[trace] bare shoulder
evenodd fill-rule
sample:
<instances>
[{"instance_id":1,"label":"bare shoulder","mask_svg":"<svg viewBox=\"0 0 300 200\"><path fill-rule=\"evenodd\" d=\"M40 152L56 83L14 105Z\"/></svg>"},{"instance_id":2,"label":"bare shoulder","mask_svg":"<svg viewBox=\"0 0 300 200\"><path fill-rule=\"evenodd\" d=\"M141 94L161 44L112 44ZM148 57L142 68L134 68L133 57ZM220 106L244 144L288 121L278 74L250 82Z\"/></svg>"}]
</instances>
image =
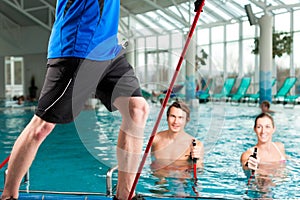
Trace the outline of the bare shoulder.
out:
<instances>
[{"instance_id":1,"label":"bare shoulder","mask_svg":"<svg viewBox=\"0 0 300 200\"><path fill-rule=\"evenodd\" d=\"M168 131L161 131L157 133L156 133L154 138L153 143L154 144L159 141L163 138L164 138L167 132Z\"/></svg>"},{"instance_id":2,"label":"bare shoulder","mask_svg":"<svg viewBox=\"0 0 300 200\"><path fill-rule=\"evenodd\" d=\"M284 144L280 142L274 142L277 147L282 151L284 151L285 147L284 149Z\"/></svg>"},{"instance_id":3,"label":"bare shoulder","mask_svg":"<svg viewBox=\"0 0 300 200\"><path fill-rule=\"evenodd\" d=\"M246 161L249 157L251 154L252 156L252 152L250 147L249 149L242 153L240 160L242 163Z\"/></svg>"}]
</instances>

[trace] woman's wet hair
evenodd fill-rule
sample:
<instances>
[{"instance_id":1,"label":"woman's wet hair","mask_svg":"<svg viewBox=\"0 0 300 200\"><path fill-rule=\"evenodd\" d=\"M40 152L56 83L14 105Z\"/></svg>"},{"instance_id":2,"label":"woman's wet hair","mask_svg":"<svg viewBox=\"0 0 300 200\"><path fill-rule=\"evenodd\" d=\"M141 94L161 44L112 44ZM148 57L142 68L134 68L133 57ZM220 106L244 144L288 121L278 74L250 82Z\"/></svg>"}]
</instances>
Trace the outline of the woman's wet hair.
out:
<instances>
[{"instance_id":1,"label":"woman's wet hair","mask_svg":"<svg viewBox=\"0 0 300 200\"><path fill-rule=\"evenodd\" d=\"M257 124L257 120L261 118L267 117L268 118L271 120L273 128L275 126L273 117L269 114L267 113L262 113L258 115L255 120L254 127L255 128Z\"/></svg>"},{"instance_id":2,"label":"woman's wet hair","mask_svg":"<svg viewBox=\"0 0 300 200\"><path fill-rule=\"evenodd\" d=\"M186 121L188 122L190 119L190 110L188 106L182 101L176 101L172 103L169 107L167 111L167 117L169 117L170 111L171 108L173 107L178 108L182 110L186 113Z\"/></svg>"}]
</instances>

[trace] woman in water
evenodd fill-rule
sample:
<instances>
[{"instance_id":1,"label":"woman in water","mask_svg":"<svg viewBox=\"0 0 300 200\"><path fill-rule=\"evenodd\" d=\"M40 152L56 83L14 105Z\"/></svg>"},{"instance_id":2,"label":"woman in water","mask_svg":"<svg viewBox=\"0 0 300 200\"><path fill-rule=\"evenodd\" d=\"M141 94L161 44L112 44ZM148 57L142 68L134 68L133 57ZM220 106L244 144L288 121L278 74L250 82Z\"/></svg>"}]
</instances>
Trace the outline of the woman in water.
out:
<instances>
[{"instance_id":1,"label":"woman in water","mask_svg":"<svg viewBox=\"0 0 300 200\"><path fill-rule=\"evenodd\" d=\"M265 190L266 189L268 190L269 186L274 186L272 179L276 177L282 177L285 166L286 158L285 149L283 143L279 142L273 142L272 139L274 133L276 129L273 118L270 114L266 113L262 113L256 117L254 126L254 130L257 136L257 144L253 147L250 148L242 154L240 160L242 167L246 173L252 171L252 175L249 179L255 174L255 179L258 187Z\"/></svg>"}]
</instances>

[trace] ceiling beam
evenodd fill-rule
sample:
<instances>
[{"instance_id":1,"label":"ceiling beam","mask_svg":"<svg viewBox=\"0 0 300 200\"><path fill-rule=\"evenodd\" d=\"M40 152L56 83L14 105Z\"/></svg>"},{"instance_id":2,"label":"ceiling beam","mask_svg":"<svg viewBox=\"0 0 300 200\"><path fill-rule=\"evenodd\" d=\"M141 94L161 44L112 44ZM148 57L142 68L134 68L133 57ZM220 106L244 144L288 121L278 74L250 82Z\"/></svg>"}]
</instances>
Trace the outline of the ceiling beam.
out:
<instances>
[{"instance_id":1,"label":"ceiling beam","mask_svg":"<svg viewBox=\"0 0 300 200\"><path fill-rule=\"evenodd\" d=\"M53 7L43 0L40 0L41 3L45 5L43 6L28 8L26 8L25 10L23 1L19 2L16 0L13 1L9 0L1 0L4 2L8 5L12 7L29 18L36 23L42 27L50 31L51 31L52 23L51 24L53 17L54 19L54 11L55 9ZM49 14L48 13L48 18L47 23L44 22L37 17L31 14L30 12L33 11L40 10L44 10L46 9Z\"/></svg>"},{"instance_id":2,"label":"ceiling beam","mask_svg":"<svg viewBox=\"0 0 300 200\"><path fill-rule=\"evenodd\" d=\"M158 34L158 32L152 28L151 27L141 20L136 16L130 13L127 9L122 6L121 7L121 11L128 14L128 17L132 18L142 25L146 28L148 29L155 34ZM129 31L130 29L130 24L127 25L128 29ZM132 37L127 34L125 34L129 36L127 37Z\"/></svg>"},{"instance_id":3,"label":"ceiling beam","mask_svg":"<svg viewBox=\"0 0 300 200\"><path fill-rule=\"evenodd\" d=\"M175 21L172 21L162 15L156 11L155 13L160 17L161 17L167 22L173 25L175 29L176 28L180 29L183 27L181 27L177 24L173 22Z\"/></svg>"},{"instance_id":4,"label":"ceiling beam","mask_svg":"<svg viewBox=\"0 0 300 200\"><path fill-rule=\"evenodd\" d=\"M179 22L185 27L186 27L190 26L188 22L183 18L180 17L172 12L168 11L170 10L165 9L154 2L150 0L141 0L155 8L162 11L163 12L167 15L171 17L172 17Z\"/></svg>"},{"instance_id":5,"label":"ceiling beam","mask_svg":"<svg viewBox=\"0 0 300 200\"><path fill-rule=\"evenodd\" d=\"M184 15L183 14L179 8L178 4L174 1L176 0L172 0L172 2L179 13L182 19L183 18L184 20Z\"/></svg>"},{"instance_id":6,"label":"ceiling beam","mask_svg":"<svg viewBox=\"0 0 300 200\"><path fill-rule=\"evenodd\" d=\"M285 5L287 4L282 5L272 6L268 6L266 9L269 11L273 10L280 9L284 8L289 10L290 9L297 7L300 7L300 3L295 3L297 4L293 4Z\"/></svg>"},{"instance_id":7,"label":"ceiling beam","mask_svg":"<svg viewBox=\"0 0 300 200\"><path fill-rule=\"evenodd\" d=\"M230 10L220 8L220 10L233 18L236 18L237 16L233 14ZM214 4L214 6L218 7L216 8L220 7L220 4L218 4L214 1L210 1L210 3Z\"/></svg>"},{"instance_id":8,"label":"ceiling beam","mask_svg":"<svg viewBox=\"0 0 300 200\"><path fill-rule=\"evenodd\" d=\"M157 24L157 21L156 21L152 18L149 16L145 14L142 16L146 18L154 24ZM159 28L162 28L163 31L168 33L170 31L166 29L167 28L161 27ZM161 34L162 34L161 30L160 32L157 32Z\"/></svg>"}]
</instances>

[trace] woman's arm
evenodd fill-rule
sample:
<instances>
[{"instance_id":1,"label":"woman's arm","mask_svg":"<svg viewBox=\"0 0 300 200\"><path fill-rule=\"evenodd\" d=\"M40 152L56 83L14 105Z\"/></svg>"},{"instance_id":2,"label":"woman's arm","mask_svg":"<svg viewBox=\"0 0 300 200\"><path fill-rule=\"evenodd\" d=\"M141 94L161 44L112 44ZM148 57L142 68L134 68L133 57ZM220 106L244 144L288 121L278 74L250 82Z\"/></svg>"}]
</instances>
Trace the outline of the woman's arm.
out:
<instances>
[{"instance_id":1,"label":"woman's arm","mask_svg":"<svg viewBox=\"0 0 300 200\"><path fill-rule=\"evenodd\" d=\"M247 152L242 153L240 160L243 170L249 170L248 163L248 159L251 154L250 155L249 150L245 151Z\"/></svg>"},{"instance_id":2,"label":"woman's arm","mask_svg":"<svg viewBox=\"0 0 300 200\"><path fill-rule=\"evenodd\" d=\"M251 155L254 153L249 150L248 150L242 154L241 157L240 161L244 170L256 170L258 169L259 161L260 161L259 157L255 158Z\"/></svg>"}]
</instances>

